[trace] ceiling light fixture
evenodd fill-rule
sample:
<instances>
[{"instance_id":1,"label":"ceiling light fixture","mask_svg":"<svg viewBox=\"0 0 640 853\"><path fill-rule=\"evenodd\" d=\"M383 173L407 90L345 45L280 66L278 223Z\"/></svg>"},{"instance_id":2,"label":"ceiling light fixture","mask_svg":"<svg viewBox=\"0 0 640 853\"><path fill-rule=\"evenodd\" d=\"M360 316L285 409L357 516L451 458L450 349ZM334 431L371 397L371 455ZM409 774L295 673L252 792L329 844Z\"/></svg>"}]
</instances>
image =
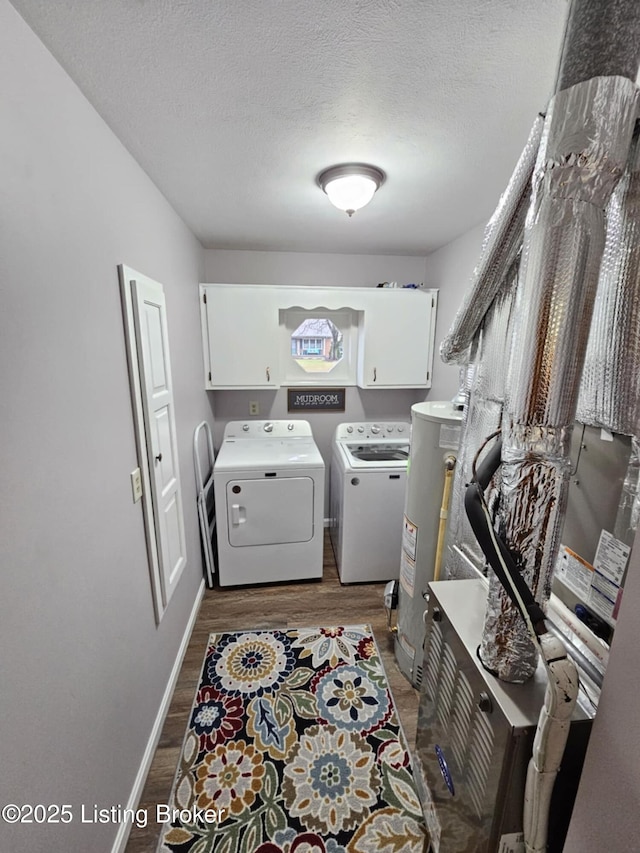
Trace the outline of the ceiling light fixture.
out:
<instances>
[{"instance_id":1,"label":"ceiling light fixture","mask_svg":"<svg viewBox=\"0 0 640 853\"><path fill-rule=\"evenodd\" d=\"M355 211L361 208L370 202L377 189L382 185L386 177L383 171L371 165L356 163L349 163L330 167L319 174L316 182L326 194L333 205L347 213L350 218Z\"/></svg>"}]
</instances>

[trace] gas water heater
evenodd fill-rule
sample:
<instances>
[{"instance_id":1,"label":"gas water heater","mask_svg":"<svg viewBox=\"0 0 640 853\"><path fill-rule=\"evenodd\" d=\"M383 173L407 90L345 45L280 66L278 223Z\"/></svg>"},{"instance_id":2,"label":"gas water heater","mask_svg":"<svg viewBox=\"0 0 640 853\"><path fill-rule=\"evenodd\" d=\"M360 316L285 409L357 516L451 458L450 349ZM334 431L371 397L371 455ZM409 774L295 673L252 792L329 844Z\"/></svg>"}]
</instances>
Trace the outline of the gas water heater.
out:
<instances>
[{"instance_id":1,"label":"gas water heater","mask_svg":"<svg viewBox=\"0 0 640 853\"><path fill-rule=\"evenodd\" d=\"M450 402L422 402L411 406L412 425L410 455L407 474L396 622L395 653L400 670L415 687L419 688L422 680L423 647L425 632L424 617L427 606L426 596L429 582L438 574L438 563L444 542L448 500L460 437L462 412Z\"/></svg>"}]
</instances>

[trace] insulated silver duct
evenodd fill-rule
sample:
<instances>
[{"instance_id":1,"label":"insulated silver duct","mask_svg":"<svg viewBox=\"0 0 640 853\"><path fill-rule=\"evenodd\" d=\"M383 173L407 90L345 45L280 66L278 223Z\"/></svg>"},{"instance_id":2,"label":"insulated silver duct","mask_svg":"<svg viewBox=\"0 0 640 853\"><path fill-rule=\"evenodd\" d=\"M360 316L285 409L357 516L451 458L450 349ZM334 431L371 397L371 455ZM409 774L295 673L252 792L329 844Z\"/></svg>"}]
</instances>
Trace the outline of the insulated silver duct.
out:
<instances>
[{"instance_id":1,"label":"insulated silver duct","mask_svg":"<svg viewBox=\"0 0 640 853\"><path fill-rule=\"evenodd\" d=\"M640 16L638 12L638 0L572 0L568 16L556 87L558 91L599 76L622 76L634 81L638 71L638 46L640 42Z\"/></svg>"},{"instance_id":2,"label":"insulated silver duct","mask_svg":"<svg viewBox=\"0 0 640 853\"><path fill-rule=\"evenodd\" d=\"M510 340L510 326L517 282L519 263L517 259L509 269L474 338L470 352L471 361L467 373L468 390L462 425L461 438L450 509L445 572L445 577L455 579L474 577L473 565L479 570L485 565L485 557L467 518L464 508L465 489L472 477L472 467L475 455L487 436L500 428L505 394L505 342Z\"/></svg>"},{"instance_id":3,"label":"insulated silver duct","mask_svg":"<svg viewBox=\"0 0 640 853\"><path fill-rule=\"evenodd\" d=\"M604 242L604 210L625 166L637 111L637 89L631 81L622 77L603 77L584 82L554 95L546 120L533 178L533 198L526 222L503 428L502 475L498 528L538 601L544 603L550 594L550 576L557 552L568 487L569 463L568 453ZM480 656L485 666L506 681L522 682L534 673L539 655L519 614L511 604L492 572Z\"/></svg>"},{"instance_id":4,"label":"insulated silver duct","mask_svg":"<svg viewBox=\"0 0 640 853\"><path fill-rule=\"evenodd\" d=\"M446 363L467 363L469 359L469 348L487 312L497 293L506 271L520 251L526 215L530 200L532 175L543 127L543 119L538 115L533 125L526 144L498 205L485 230L480 259L474 271L469 289L449 331L440 346L440 357Z\"/></svg>"},{"instance_id":5,"label":"insulated silver duct","mask_svg":"<svg viewBox=\"0 0 640 853\"><path fill-rule=\"evenodd\" d=\"M640 138L636 132L626 171L615 190L606 211L607 231L593 318L585 362L576 419L588 425L602 427L627 435L640 435Z\"/></svg>"}]
</instances>

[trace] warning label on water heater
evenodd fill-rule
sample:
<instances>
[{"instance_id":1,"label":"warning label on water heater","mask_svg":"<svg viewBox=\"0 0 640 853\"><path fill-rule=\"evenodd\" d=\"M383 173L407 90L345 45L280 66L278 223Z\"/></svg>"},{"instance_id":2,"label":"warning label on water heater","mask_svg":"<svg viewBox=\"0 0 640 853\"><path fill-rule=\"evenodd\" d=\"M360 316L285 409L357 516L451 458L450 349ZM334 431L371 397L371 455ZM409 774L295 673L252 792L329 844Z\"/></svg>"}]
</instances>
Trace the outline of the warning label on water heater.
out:
<instances>
[{"instance_id":1,"label":"warning label on water heater","mask_svg":"<svg viewBox=\"0 0 640 853\"><path fill-rule=\"evenodd\" d=\"M409 596L413 597L415 585L417 544L418 528L404 515L401 561L400 566L400 583L402 587Z\"/></svg>"},{"instance_id":2,"label":"warning label on water heater","mask_svg":"<svg viewBox=\"0 0 640 853\"><path fill-rule=\"evenodd\" d=\"M402 547L404 552L409 556L411 560L416 561L417 545L418 527L409 520L405 514L403 519L404 523L403 530Z\"/></svg>"},{"instance_id":3,"label":"warning label on water heater","mask_svg":"<svg viewBox=\"0 0 640 853\"><path fill-rule=\"evenodd\" d=\"M415 561L411 560L403 550L401 557L400 570L400 582L403 589L410 597L414 597L415 577Z\"/></svg>"}]
</instances>

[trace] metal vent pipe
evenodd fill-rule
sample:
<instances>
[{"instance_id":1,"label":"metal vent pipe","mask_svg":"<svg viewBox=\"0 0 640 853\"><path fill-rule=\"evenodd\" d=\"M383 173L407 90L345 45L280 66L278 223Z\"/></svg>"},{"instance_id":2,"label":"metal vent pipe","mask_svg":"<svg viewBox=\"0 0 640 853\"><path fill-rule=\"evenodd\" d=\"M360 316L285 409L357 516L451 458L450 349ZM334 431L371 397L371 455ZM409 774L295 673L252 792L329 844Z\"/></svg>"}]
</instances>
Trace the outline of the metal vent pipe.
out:
<instances>
[{"instance_id":1,"label":"metal vent pipe","mask_svg":"<svg viewBox=\"0 0 640 853\"><path fill-rule=\"evenodd\" d=\"M638 46L640 42L640 15L638 11L638 0L573 0L569 10L555 90L557 92L598 76L621 76L635 81L638 71Z\"/></svg>"}]
</instances>

